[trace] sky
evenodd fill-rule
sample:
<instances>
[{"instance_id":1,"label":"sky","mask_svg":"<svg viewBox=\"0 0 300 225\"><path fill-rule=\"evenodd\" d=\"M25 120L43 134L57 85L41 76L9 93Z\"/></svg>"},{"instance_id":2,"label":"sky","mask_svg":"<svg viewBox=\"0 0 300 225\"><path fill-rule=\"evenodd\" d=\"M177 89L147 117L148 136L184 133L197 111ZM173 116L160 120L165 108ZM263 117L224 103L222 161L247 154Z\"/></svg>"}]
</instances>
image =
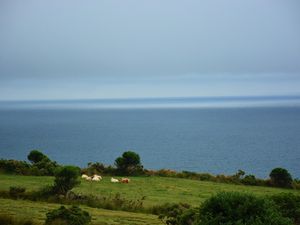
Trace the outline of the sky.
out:
<instances>
[{"instance_id":1,"label":"sky","mask_svg":"<svg viewBox=\"0 0 300 225\"><path fill-rule=\"evenodd\" d=\"M31 0L0 0L0 100L84 99L111 98L177 97L198 96L239 96L280 95L300 95L300 0L202 0L162 0L105 0L101 1L53 0L49 1Z\"/></svg>"}]
</instances>

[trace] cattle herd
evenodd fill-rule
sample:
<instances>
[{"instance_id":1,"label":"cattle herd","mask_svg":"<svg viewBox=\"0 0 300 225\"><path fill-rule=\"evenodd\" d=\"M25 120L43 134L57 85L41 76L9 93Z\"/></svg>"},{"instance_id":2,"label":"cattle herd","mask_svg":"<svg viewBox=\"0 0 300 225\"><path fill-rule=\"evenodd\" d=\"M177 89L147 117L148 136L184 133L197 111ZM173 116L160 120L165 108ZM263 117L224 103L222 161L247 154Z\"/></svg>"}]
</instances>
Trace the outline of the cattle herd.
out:
<instances>
[{"instance_id":1,"label":"cattle herd","mask_svg":"<svg viewBox=\"0 0 300 225\"><path fill-rule=\"evenodd\" d=\"M85 174L84 173L81 177L87 181L95 181L97 182L102 180L102 177L99 175L93 174L95 175L89 176ZM130 181L130 179L128 178L124 178L118 179L111 177L111 182L114 183L129 183Z\"/></svg>"}]
</instances>

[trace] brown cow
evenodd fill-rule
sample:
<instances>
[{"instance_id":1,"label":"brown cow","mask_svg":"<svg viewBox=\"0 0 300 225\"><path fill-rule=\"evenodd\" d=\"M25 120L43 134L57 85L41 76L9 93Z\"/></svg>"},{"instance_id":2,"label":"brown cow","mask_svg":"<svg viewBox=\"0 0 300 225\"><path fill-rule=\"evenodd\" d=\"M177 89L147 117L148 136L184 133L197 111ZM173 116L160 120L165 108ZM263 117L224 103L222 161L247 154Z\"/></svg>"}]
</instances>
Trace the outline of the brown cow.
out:
<instances>
[{"instance_id":1,"label":"brown cow","mask_svg":"<svg viewBox=\"0 0 300 225\"><path fill-rule=\"evenodd\" d=\"M121 183L129 183L130 181L130 179L128 178L121 178Z\"/></svg>"}]
</instances>

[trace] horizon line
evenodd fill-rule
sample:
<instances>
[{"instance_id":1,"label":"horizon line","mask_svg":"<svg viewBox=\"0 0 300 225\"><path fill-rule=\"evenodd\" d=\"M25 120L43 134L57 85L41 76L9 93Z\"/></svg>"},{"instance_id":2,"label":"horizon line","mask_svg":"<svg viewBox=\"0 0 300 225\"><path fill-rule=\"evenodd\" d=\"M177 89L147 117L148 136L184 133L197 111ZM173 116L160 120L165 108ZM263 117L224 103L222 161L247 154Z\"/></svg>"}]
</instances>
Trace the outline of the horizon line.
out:
<instances>
[{"instance_id":1,"label":"horizon line","mask_svg":"<svg viewBox=\"0 0 300 225\"><path fill-rule=\"evenodd\" d=\"M69 102L76 101L113 101L142 100L168 100L166 99L173 100L194 99L249 99L247 98L258 99L262 98L267 99L271 99L278 98L276 99L285 98L300 98L300 94L290 94L288 95L229 95L221 96L223 95L209 96L173 96L167 97L163 96L159 97L131 97L103 98L74 98L52 99L0 99L0 102L25 102L60 102L71 101Z\"/></svg>"}]
</instances>

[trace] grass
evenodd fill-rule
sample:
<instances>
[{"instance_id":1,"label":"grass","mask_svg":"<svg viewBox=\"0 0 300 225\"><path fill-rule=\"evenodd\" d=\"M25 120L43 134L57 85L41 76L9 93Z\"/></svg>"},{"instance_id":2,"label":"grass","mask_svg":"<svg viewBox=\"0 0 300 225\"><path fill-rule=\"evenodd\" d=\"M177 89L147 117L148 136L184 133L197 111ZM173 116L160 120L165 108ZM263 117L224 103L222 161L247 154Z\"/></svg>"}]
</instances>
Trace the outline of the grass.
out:
<instances>
[{"instance_id":1,"label":"grass","mask_svg":"<svg viewBox=\"0 0 300 225\"><path fill-rule=\"evenodd\" d=\"M105 177L101 182L90 182L83 180L80 185L74 189L75 192L85 194L91 194L101 196L115 195L116 193L120 193L122 197L129 199L137 199L145 196L144 206L146 207L168 203L176 203L181 202L188 203L194 206L199 206L199 204L211 196L211 195L221 191L232 191L249 192L259 196L264 195L270 195L285 192L291 192L300 195L300 191L294 190L275 188L268 187L250 186L227 184L222 183L208 182L177 178L155 177L130 177L131 181L129 184L113 183L110 182L110 177ZM36 190L45 185L49 185L53 183L53 177L22 176L8 175L0 175L0 190L8 190L10 186L25 186L27 191Z\"/></svg>"},{"instance_id":2,"label":"grass","mask_svg":"<svg viewBox=\"0 0 300 225\"><path fill-rule=\"evenodd\" d=\"M89 212L92 217L91 225L162 225L162 223L157 216L147 214L133 213L126 212L120 211L115 211L100 209L91 208L83 206L79 206L84 210ZM58 204L35 202L21 200L1 199L0 197L0 215L8 215L15 216L19 218L29 218L42 225L45 220L47 212L57 208L61 205Z\"/></svg>"}]
</instances>

